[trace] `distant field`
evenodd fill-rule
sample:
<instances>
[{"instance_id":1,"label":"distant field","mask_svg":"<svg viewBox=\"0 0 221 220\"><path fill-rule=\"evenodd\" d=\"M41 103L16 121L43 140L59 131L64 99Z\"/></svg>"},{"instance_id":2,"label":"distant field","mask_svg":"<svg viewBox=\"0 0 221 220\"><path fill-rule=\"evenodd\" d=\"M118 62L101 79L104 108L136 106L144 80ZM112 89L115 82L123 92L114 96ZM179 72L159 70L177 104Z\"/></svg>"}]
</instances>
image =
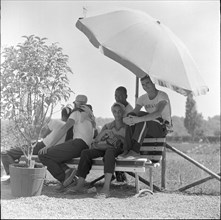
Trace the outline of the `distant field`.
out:
<instances>
[{"instance_id":1,"label":"distant field","mask_svg":"<svg viewBox=\"0 0 221 220\"><path fill-rule=\"evenodd\" d=\"M206 172L200 169L193 164L188 161L175 153L167 149L166 160L166 190L175 190L196 181L209 176ZM220 144L179 143L167 143L185 153L192 158L203 165L211 170L216 173L220 173ZM220 181L213 179L190 189L185 192L199 194L220 195ZM1 150L8 149L16 144L13 137L7 130L7 123L3 123L1 126ZM158 169L154 169L154 184L160 187L160 168L156 168ZM134 178L128 176L128 180L131 181L131 184L134 184ZM148 172L142 177L148 178Z\"/></svg>"}]
</instances>

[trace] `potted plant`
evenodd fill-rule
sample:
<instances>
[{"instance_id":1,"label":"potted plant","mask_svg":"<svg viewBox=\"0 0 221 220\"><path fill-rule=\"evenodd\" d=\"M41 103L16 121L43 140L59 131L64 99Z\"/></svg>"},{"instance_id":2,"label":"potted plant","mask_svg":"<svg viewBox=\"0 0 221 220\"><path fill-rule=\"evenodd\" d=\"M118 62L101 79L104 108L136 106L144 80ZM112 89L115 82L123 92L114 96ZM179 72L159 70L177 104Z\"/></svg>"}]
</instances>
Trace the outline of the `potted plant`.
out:
<instances>
[{"instance_id":1,"label":"potted plant","mask_svg":"<svg viewBox=\"0 0 221 220\"><path fill-rule=\"evenodd\" d=\"M14 123L10 130L16 138L16 143L22 150L27 160L26 165L10 165L10 173L12 193L17 196L25 196L40 195L46 171L44 166L36 166L32 158L33 148L39 139L41 129L51 117L55 106L62 100L68 100L72 91L69 86L67 74L72 72L70 68L67 64L68 60L68 56L62 53L62 48L58 47L54 42L52 45L47 46L45 42L46 38L41 38L33 35L29 36L22 36L26 39L24 43L19 44L15 47L5 47L2 53L3 61L1 65L1 85L2 89L1 96L1 118L8 119ZM30 189L32 183L34 190ZM25 177L24 173L28 174Z\"/></svg>"}]
</instances>

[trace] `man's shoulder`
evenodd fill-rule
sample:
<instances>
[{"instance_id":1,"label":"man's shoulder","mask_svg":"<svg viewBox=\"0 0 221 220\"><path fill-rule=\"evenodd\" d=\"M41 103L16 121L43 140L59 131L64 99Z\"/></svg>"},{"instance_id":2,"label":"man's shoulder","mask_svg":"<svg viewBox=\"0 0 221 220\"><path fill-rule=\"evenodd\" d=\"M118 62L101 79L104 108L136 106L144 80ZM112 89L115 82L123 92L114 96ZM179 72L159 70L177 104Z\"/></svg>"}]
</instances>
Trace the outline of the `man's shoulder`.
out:
<instances>
[{"instance_id":1,"label":"man's shoulder","mask_svg":"<svg viewBox=\"0 0 221 220\"><path fill-rule=\"evenodd\" d=\"M128 102L127 106L125 107L126 109L126 111L132 111L133 110L133 106Z\"/></svg>"},{"instance_id":2,"label":"man's shoulder","mask_svg":"<svg viewBox=\"0 0 221 220\"><path fill-rule=\"evenodd\" d=\"M149 100L148 94L146 93L144 94L139 96L138 99L138 100L142 100L148 98Z\"/></svg>"},{"instance_id":3,"label":"man's shoulder","mask_svg":"<svg viewBox=\"0 0 221 220\"><path fill-rule=\"evenodd\" d=\"M75 118L80 116L81 114L82 113L78 110L73 111L70 115L69 118Z\"/></svg>"},{"instance_id":4,"label":"man's shoulder","mask_svg":"<svg viewBox=\"0 0 221 220\"><path fill-rule=\"evenodd\" d=\"M59 124L65 124L65 122L60 119L51 119L49 123L50 124L54 125Z\"/></svg>"},{"instance_id":5,"label":"man's shoulder","mask_svg":"<svg viewBox=\"0 0 221 220\"><path fill-rule=\"evenodd\" d=\"M158 96L169 99L168 94L166 92L159 90L158 95Z\"/></svg>"},{"instance_id":6,"label":"man's shoulder","mask_svg":"<svg viewBox=\"0 0 221 220\"><path fill-rule=\"evenodd\" d=\"M114 120L110 122L105 124L103 127L105 127L107 129L113 129L111 128L115 127L115 121Z\"/></svg>"}]
</instances>

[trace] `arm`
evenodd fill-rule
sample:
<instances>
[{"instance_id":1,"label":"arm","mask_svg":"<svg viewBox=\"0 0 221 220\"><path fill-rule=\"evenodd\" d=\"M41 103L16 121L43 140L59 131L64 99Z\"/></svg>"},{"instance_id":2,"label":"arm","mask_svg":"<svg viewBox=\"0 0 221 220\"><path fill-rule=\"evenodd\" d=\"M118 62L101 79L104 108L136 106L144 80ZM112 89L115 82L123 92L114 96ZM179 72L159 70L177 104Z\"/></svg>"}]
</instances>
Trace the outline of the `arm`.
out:
<instances>
[{"instance_id":1,"label":"arm","mask_svg":"<svg viewBox=\"0 0 221 220\"><path fill-rule=\"evenodd\" d=\"M136 104L135 108L131 111L132 112L127 113L127 117L132 115L133 116L137 115L140 110L142 107L141 105Z\"/></svg>"},{"instance_id":2,"label":"arm","mask_svg":"<svg viewBox=\"0 0 221 220\"><path fill-rule=\"evenodd\" d=\"M123 143L124 143L125 138L123 136L119 135L115 135L115 137Z\"/></svg>"},{"instance_id":3,"label":"arm","mask_svg":"<svg viewBox=\"0 0 221 220\"><path fill-rule=\"evenodd\" d=\"M106 132L106 130L104 130L100 132L95 139L95 143L96 142L102 141L100 140L105 136Z\"/></svg>"},{"instance_id":4,"label":"arm","mask_svg":"<svg viewBox=\"0 0 221 220\"><path fill-rule=\"evenodd\" d=\"M139 117L140 122L146 121L150 121L155 119L159 117L161 117L163 111L168 102L169 101L163 100L159 102L156 106L156 110L153 112L149 114Z\"/></svg>"},{"instance_id":5,"label":"arm","mask_svg":"<svg viewBox=\"0 0 221 220\"><path fill-rule=\"evenodd\" d=\"M106 124L102 127L102 128L98 135L96 137L94 141L97 142L101 141L102 137L104 137L105 136L107 131L110 129L111 129L112 125L113 122Z\"/></svg>"},{"instance_id":6,"label":"arm","mask_svg":"<svg viewBox=\"0 0 221 220\"><path fill-rule=\"evenodd\" d=\"M52 146L56 145L57 142L65 135L66 135L67 131L73 126L74 126L75 122L74 120L69 118L65 124L59 129L57 131L55 135L55 137L49 145L47 146L48 148Z\"/></svg>"},{"instance_id":7,"label":"arm","mask_svg":"<svg viewBox=\"0 0 221 220\"><path fill-rule=\"evenodd\" d=\"M124 119L124 123L131 126L132 125L142 122L146 121L150 121L155 119L159 117L161 117L162 113L162 112L167 104L168 102L167 100L163 100L159 102L156 106L156 110L153 112L149 114L142 116L139 117L135 116L130 116Z\"/></svg>"},{"instance_id":8,"label":"arm","mask_svg":"<svg viewBox=\"0 0 221 220\"><path fill-rule=\"evenodd\" d=\"M43 126L40 132L40 137L43 138L44 138L51 133L51 130L49 128L47 123L44 127Z\"/></svg>"},{"instance_id":9,"label":"arm","mask_svg":"<svg viewBox=\"0 0 221 220\"><path fill-rule=\"evenodd\" d=\"M52 146L56 145L56 144L67 132L73 125L74 127L75 122L74 120L69 118L65 124L59 129L57 130L55 134L55 138L50 142L52 143L47 144L49 145L43 148L39 151L39 154L43 154L47 153L47 149L51 147Z\"/></svg>"},{"instance_id":10,"label":"arm","mask_svg":"<svg viewBox=\"0 0 221 220\"><path fill-rule=\"evenodd\" d=\"M137 104L136 105L132 112L136 114L137 115L140 110L141 110L142 106Z\"/></svg>"}]
</instances>

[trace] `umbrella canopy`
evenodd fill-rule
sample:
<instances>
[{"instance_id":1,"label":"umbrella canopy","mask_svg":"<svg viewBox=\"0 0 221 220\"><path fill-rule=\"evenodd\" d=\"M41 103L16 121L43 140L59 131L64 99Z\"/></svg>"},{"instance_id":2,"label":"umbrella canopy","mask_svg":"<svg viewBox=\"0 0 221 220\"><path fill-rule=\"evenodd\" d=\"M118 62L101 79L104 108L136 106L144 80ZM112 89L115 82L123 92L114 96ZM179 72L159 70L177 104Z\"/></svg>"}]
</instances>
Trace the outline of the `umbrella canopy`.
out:
<instances>
[{"instance_id":1,"label":"umbrella canopy","mask_svg":"<svg viewBox=\"0 0 221 220\"><path fill-rule=\"evenodd\" d=\"M140 78L148 74L154 82L161 86L164 86L184 95L191 93L195 95L207 94L208 89L200 75L196 64L184 44L164 25L159 21L155 19L143 12L131 10L120 10L91 17L83 18L79 18L76 24L76 27L85 34L93 45L97 48L105 55L119 63L128 69Z\"/></svg>"}]
</instances>

